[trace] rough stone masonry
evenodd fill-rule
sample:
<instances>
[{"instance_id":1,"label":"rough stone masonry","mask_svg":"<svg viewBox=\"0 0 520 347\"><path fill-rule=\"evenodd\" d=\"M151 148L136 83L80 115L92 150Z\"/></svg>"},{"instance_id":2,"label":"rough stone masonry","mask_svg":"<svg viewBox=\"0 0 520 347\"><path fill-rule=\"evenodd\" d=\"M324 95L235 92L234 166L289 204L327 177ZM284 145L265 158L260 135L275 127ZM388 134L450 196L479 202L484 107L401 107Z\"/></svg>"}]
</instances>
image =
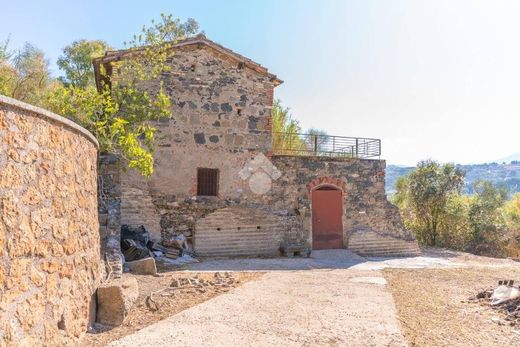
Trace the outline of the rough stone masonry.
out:
<instances>
[{"instance_id":1,"label":"rough stone masonry","mask_svg":"<svg viewBox=\"0 0 520 347\"><path fill-rule=\"evenodd\" d=\"M0 346L64 346L75 345L86 331L89 318L91 299L100 281L100 261L96 189L97 185L97 142L90 133L70 121L46 111L0 95Z\"/></svg>"},{"instance_id":2,"label":"rough stone masonry","mask_svg":"<svg viewBox=\"0 0 520 347\"><path fill-rule=\"evenodd\" d=\"M283 82L262 66L207 39L203 34L180 42L172 47L172 54L168 61L172 68L159 79L146 84L153 93L162 81L172 101L172 118L155 124L158 130L155 171L149 180L131 172L121 173L120 181L121 205L120 209L121 223L136 226L144 225L156 241L181 233L189 237L199 255L233 255L276 254L281 244L303 244L312 247L311 206L311 191L325 182L343 192L343 241L346 248L350 233L367 230L411 241L411 235L402 225L397 209L387 201L384 189L385 161L350 158L325 158L298 156L276 156L272 150L271 115L274 88ZM264 155L279 171L280 177L273 177L272 188L262 195L252 190L248 180L239 173L259 156ZM203 196L198 193L198 169L218 170L217 196ZM109 52L93 62L97 72L103 64L108 72L112 61L125 58L125 51Z\"/></svg>"}]
</instances>

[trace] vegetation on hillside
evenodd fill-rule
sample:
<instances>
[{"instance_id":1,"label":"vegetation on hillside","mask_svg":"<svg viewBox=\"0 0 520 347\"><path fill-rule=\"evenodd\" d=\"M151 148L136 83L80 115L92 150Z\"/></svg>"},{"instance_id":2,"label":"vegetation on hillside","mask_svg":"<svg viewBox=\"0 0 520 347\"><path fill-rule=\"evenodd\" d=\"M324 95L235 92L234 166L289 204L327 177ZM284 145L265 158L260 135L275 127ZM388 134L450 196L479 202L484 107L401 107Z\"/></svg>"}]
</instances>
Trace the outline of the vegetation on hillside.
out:
<instances>
[{"instance_id":1,"label":"vegetation on hillside","mask_svg":"<svg viewBox=\"0 0 520 347\"><path fill-rule=\"evenodd\" d=\"M508 200L508 193L506 189L499 187L488 181L478 181L473 184L473 195L462 194L465 176L463 171L452 164L440 164L434 161L428 160L419 163L415 169L397 180L396 187L396 192L392 199L399 208L405 224L415 235L420 244L430 246L437 246L466 251L477 254L497 256L520 256L520 197L518 193Z\"/></svg>"},{"instance_id":2,"label":"vegetation on hillside","mask_svg":"<svg viewBox=\"0 0 520 347\"><path fill-rule=\"evenodd\" d=\"M474 194L474 183L480 180L487 180L498 186L507 189L512 194L520 191L520 161L512 161L508 163L492 163L461 165L455 165L460 169L465 172L465 183L462 192L466 194ZM391 195L395 193L395 185L397 180L401 177L414 170L414 167L407 167L392 165L388 165L386 171L386 192Z\"/></svg>"}]
</instances>

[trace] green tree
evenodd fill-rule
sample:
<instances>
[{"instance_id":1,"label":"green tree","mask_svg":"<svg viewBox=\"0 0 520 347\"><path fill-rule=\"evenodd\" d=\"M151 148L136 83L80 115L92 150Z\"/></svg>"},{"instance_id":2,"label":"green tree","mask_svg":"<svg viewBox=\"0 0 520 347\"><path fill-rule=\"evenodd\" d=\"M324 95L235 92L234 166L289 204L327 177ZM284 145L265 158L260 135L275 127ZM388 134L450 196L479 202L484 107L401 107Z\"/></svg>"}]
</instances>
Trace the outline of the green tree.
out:
<instances>
[{"instance_id":1,"label":"green tree","mask_svg":"<svg viewBox=\"0 0 520 347\"><path fill-rule=\"evenodd\" d=\"M58 67L64 72L65 76L60 77L60 81L66 85L75 87L84 88L88 86L94 86L95 82L92 60L99 57L103 56L107 50L111 49L109 45L105 42L100 40L94 40L90 41L86 40L78 40L67 46L63 50L63 54L58 58L57 63Z\"/></svg>"},{"instance_id":2,"label":"green tree","mask_svg":"<svg viewBox=\"0 0 520 347\"><path fill-rule=\"evenodd\" d=\"M13 98L36 105L43 106L45 98L48 93L55 85L50 73L48 65L48 61L45 57L43 52L30 43L25 43L22 49L14 53L8 50L8 40L0 47L0 93Z\"/></svg>"},{"instance_id":3,"label":"green tree","mask_svg":"<svg viewBox=\"0 0 520 347\"><path fill-rule=\"evenodd\" d=\"M273 149L279 154L298 154L298 152L307 150L305 141L300 137L301 129L299 122L293 118L289 112L289 108L283 106L280 100L274 100L272 111L272 133Z\"/></svg>"},{"instance_id":4,"label":"green tree","mask_svg":"<svg viewBox=\"0 0 520 347\"><path fill-rule=\"evenodd\" d=\"M309 150L315 152L315 154L321 154L325 155L333 149L332 146L331 139L325 131L316 128L312 128L306 131L307 135L306 140Z\"/></svg>"},{"instance_id":5,"label":"green tree","mask_svg":"<svg viewBox=\"0 0 520 347\"><path fill-rule=\"evenodd\" d=\"M113 75L108 75L105 71L101 71L106 83L102 82L102 89L99 94L88 78L73 74L69 76L70 84L56 89L48 99L52 110L73 119L91 131L99 139L101 152L118 153L131 169L138 170L143 176L150 176L153 172L154 135L156 131L153 121L171 117L170 100L164 91L162 81L150 87L148 82L152 80L159 81L162 74L171 68L167 61L172 54L171 46L179 40L196 33L198 26L192 18L183 23L169 15L162 14L160 20L142 28L141 33L134 36L132 40L126 44L127 48L120 60L111 62L112 70L117 72ZM69 53L64 52L64 58ZM83 60L84 54L79 55ZM145 83L148 87L144 88Z\"/></svg>"},{"instance_id":6,"label":"green tree","mask_svg":"<svg viewBox=\"0 0 520 347\"><path fill-rule=\"evenodd\" d=\"M520 193L517 193L505 204L504 208L507 220L510 225L520 232Z\"/></svg>"},{"instance_id":7,"label":"green tree","mask_svg":"<svg viewBox=\"0 0 520 347\"><path fill-rule=\"evenodd\" d=\"M403 214L407 223L415 232L418 241L425 245L436 246L440 244L440 231L449 214L449 203L452 198L460 194L464 180L464 173L451 164L442 165L432 160L427 160L419 162L416 169L398 180L396 187L397 191L394 198L396 204L407 211Z\"/></svg>"},{"instance_id":8,"label":"green tree","mask_svg":"<svg viewBox=\"0 0 520 347\"><path fill-rule=\"evenodd\" d=\"M502 210L507 199L507 189L497 187L490 182L481 180L474 183L474 189L475 193L472 197L469 205L468 216L471 240L469 247L472 251L478 253L496 254L504 247L501 242L505 241L504 235L506 230L504 217Z\"/></svg>"}]
</instances>

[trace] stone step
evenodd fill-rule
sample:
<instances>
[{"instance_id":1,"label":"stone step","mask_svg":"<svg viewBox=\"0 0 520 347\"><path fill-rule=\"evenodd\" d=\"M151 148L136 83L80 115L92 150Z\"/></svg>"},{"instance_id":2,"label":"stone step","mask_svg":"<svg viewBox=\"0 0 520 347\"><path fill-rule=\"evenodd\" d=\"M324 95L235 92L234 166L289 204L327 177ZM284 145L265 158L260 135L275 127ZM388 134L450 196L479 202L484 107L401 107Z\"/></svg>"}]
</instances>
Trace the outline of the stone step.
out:
<instances>
[{"instance_id":1,"label":"stone step","mask_svg":"<svg viewBox=\"0 0 520 347\"><path fill-rule=\"evenodd\" d=\"M374 236L366 237L351 235L350 239L354 241L382 241L401 242L414 242L412 241L395 238L384 236Z\"/></svg>"},{"instance_id":2,"label":"stone step","mask_svg":"<svg viewBox=\"0 0 520 347\"><path fill-rule=\"evenodd\" d=\"M414 242L392 242L382 241L374 242L376 241L364 243L366 242L354 242L348 241L348 245L353 247L374 246L384 245L395 246L416 245L416 243Z\"/></svg>"},{"instance_id":3,"label":"stone step","mask_svg":"<svg viewBox=\"0 0 520 347\"><path fill-rule=\"evenodd\" d=\"M392 257L415 256L420 255L420 249L416 241L408 241L385 235L381 235L374 232L366 232L362 233L355 233L349 238L348 249L362 256L375 257Z\"/></svg>"},{"instance_id":4,"label":"stone step","mask_svg":"<svg viewBox=\"0 0 520 347\"><path fill-rule=\"evenodd\" d=\"M351 247L349 246L348 248L355 251L367 251L365 252L372 251L390 250L393 251L416 251L420 249L416 247L388 247L384 246L374 247Z\"/></svg>"},{"instance_id":5,"label":"stone step","mask_svg":"<svg viewBox=\"0 0 520 347\"><path fill-rule=\"evenodd\" d=\"M383 245L398 246L402 246L410 244L416 244L413 242L408 242L410 243L404 242L397 242L381 241L361 242L360 241L354 242L350 241L349 240L348 245L353 247L374 246Z\"/></svg>"},{"instance_id":6,"label":"stone step","mask_svg":"<svg viewBox=\"0 0 520 347\"><path fill-rule=\"evenodd\" d=\"M352 251L359 254L366 254L373 255L378 254L395 253L420 254L420 251L416 249L354 249L348 248Z\"/></svg>"},{"instance_id":7,"label":"stone step","mask_svg":"<svg viewBox=\"0 0 520 347\"><path fill-rule=\"evenodd\" d=\"M421 252L394 252L364 252L355 251L355 253L361 256L366 257L408 257L419 256Z\"/></svg>"}]
</instances>

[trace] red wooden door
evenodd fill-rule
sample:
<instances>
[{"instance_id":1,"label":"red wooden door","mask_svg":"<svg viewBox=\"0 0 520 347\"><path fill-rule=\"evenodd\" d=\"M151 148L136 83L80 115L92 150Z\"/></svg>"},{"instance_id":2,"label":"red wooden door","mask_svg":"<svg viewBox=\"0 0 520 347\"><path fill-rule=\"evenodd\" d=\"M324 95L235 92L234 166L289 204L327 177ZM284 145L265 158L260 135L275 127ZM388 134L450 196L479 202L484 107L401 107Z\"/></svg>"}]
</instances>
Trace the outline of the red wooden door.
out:
<instances>
[{"instance_id":1,"label":"red wooden door","mask_svg":"<svg viewBox=\"0 0 520 347\"><path fill-rule=\"evenodd\" d=\"M326 249L343 248L342 204L342 192L339 190L316 190L312 192L312 221L313 249Z\"/></svg>"}]
</instances>

